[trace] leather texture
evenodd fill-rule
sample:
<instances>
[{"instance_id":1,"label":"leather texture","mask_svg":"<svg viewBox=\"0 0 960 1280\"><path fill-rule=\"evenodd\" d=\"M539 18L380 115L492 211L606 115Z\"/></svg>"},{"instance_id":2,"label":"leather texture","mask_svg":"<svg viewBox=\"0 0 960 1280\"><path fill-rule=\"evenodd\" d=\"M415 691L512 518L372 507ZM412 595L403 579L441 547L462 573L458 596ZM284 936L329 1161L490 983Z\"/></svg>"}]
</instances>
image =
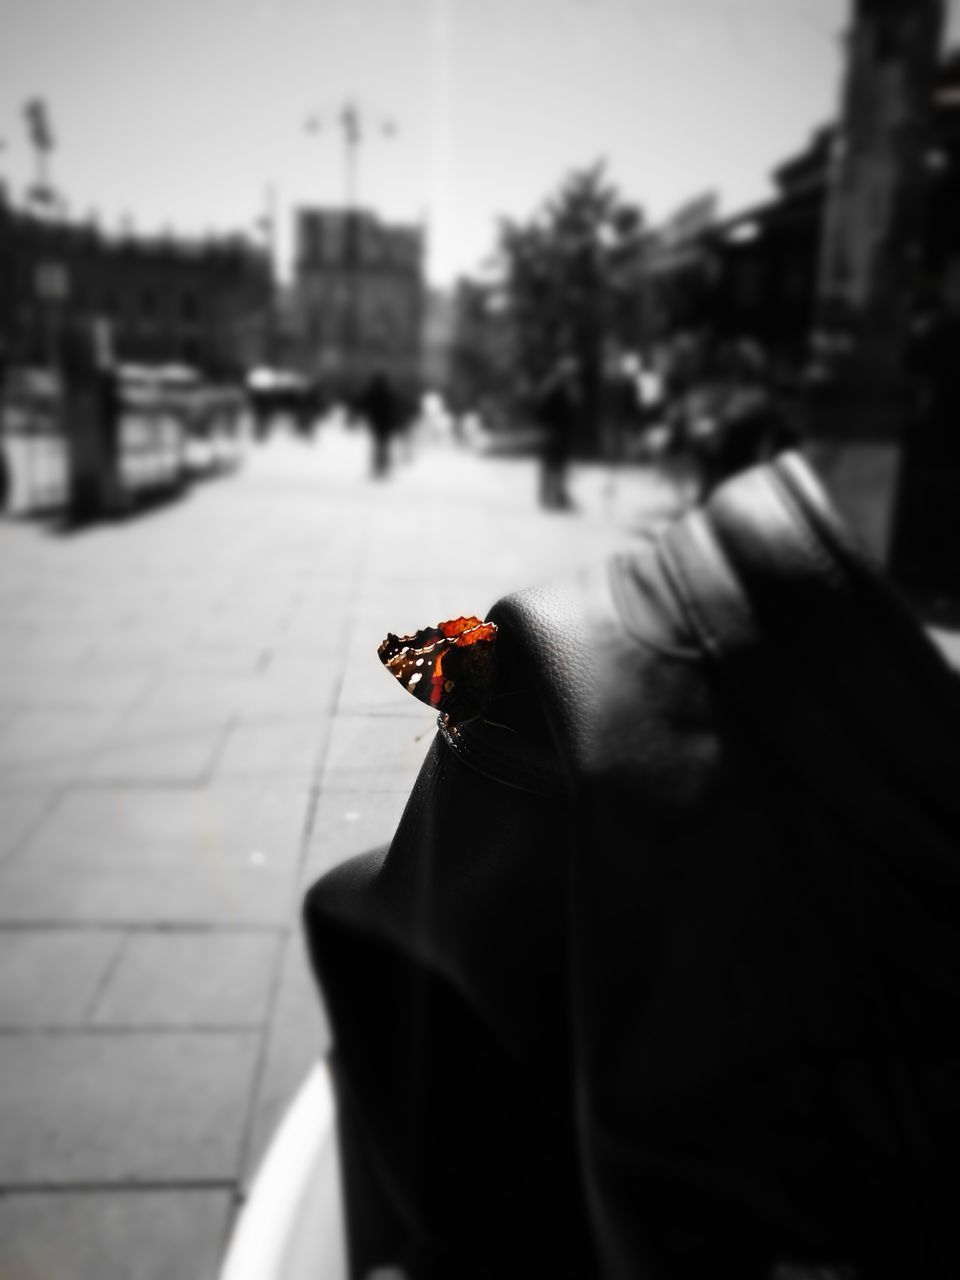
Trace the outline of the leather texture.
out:
<instances>
[{"instance_id":1,"label":"leather texture","mask_svg":"<svg viewBox=\"0 0 960 1280\"><path fill-rule=\"evenodd\" d=\"M721 486L707 503L611 563L497 602L499 677L487 719L434 739L391 846L336 867L311 890L304 909L308 943L334 1032L354 1275L389 1262L415 1277L755 1278L957 1276L960 1268L955 1216L960 1105L960 932L960 683L909 612L844 530L803 461L790 454Z\"/></svg>"}]
</instances>

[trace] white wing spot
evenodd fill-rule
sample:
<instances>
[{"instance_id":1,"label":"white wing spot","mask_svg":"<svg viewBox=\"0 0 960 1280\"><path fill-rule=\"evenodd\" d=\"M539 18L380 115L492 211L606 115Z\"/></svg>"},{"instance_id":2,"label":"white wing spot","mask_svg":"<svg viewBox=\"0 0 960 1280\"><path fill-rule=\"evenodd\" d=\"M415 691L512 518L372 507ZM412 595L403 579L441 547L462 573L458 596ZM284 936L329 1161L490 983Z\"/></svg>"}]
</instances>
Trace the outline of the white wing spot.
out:
<instances>
[{"instance_id":1,"label":"white wing spot","mask_svg":"<svg viewBox=\"0 0 960 1280\"><path fill-rule=\"evenodd\" d=\"M412 689L420 680L422 677L422 672L415 672L410 678L407 685L408 689Z\"/></svg>"}]
</instances>

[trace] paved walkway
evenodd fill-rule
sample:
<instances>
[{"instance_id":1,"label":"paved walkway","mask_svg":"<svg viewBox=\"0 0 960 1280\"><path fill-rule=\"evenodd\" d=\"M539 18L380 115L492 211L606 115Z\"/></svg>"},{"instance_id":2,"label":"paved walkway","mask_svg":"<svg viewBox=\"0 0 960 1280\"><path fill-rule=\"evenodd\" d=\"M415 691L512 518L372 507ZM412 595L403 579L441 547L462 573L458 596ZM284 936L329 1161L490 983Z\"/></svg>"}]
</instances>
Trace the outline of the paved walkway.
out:
<instances>
[{"instance_id":1,"label":"paved walkway","mask_svg":"<svg viewBox=\"0 0 960 1280\"><path fill-rule=\"evenodd\" d=\"M384 673L374 653L381 636L487 608L499 594L633 541L639 520L671 509L673 490L642 471L610 479L599 469L575 476L576 515L547 515L536 509L532 462L482 459L435 445L401 467L387 484L368 480L366 440L328 424L314 445L283 436L252 451L241 471L197 485L182 501L66 538L27 522L0 521L0 1276L5 1280L204 1280L215 1276L237 1204L282 1109L328 1036L306 969L297 920L304 886L338 859L389 839L429 739L433 717Z\"/></svg>"}]
</instances>

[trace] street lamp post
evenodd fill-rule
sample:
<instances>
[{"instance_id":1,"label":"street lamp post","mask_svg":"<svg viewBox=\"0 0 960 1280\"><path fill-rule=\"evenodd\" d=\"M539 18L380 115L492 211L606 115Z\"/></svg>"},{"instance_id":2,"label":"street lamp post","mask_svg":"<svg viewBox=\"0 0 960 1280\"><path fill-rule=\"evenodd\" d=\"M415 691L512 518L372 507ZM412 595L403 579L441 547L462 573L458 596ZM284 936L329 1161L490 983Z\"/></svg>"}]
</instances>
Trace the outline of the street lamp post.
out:
<instances>
[{"instance_id":1,"label":"street lamp post","mask_svg":"<svg viewBox=\"0 0 960 1280\"><path fill-rule=\"evenodd\" d=\"M41 98L30 99L24 106L23 111L31 144L34 150L36 163L36 181L29 192L35 204L41 208L54 205L54 195L49 179L49 156L55 144L46 104Z\"/></svg>"},{"instance_id":2,"label":"street lamp post","mask_svg":"<svg viewBox=\"0 0 960 1280\"><path fill-rule=\"evenodd\" d=\"M393 138L398 130L392 119L371 110L363 110L355 101L347 100L336 113L336 124L341 131L344 147L344 225L342 266L346 293L342 332L344 357L343 369L347 382L351 381L356 371L357 301L357 269L359 265L360 167L360 150L365 137L374 130L384 137ZM308 132L315 133L322 132L324 121L323 116L312 116L307 123Z\"/></svg>"}]
</instances>

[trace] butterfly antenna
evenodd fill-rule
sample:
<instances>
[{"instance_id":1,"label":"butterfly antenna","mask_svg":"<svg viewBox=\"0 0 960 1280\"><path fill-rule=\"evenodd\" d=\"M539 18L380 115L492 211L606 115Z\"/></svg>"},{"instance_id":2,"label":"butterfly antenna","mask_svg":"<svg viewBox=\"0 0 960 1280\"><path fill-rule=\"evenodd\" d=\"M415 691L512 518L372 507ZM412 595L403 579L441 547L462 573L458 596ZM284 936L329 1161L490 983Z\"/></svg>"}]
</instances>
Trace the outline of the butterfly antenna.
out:
<instances>
[{"instance_id":1,"label":"butterfly antenna","mask_svg":"<svg viewBox=\"0 0 960 1280\"><path fill-rule=\"evenodd\" d=\"M505 730L509 732L518 733L518 730L511 726L498 722L490 720L483 716L482 723L483 723L492 727L497 727Z\"/></svg>"}]
</instances>

